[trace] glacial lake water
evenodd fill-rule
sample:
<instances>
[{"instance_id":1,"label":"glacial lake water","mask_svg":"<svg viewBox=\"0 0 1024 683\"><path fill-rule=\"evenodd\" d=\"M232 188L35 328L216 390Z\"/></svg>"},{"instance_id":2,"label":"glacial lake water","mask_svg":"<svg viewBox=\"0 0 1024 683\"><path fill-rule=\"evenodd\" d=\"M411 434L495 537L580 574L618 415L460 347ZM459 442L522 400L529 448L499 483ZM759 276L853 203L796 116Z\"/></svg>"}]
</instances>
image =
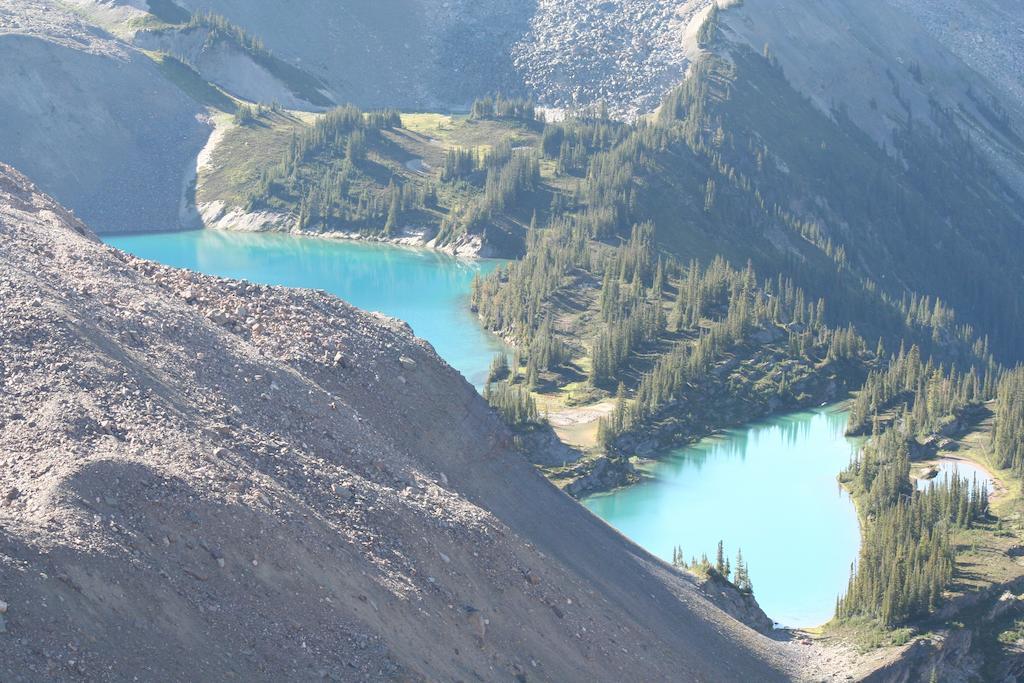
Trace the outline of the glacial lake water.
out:
<instances>
[{"instance_id":1,"label":"glacial lake water","mask_svg":"<svg viewBox=\"0 0 1024 683\"><path fill-rule=\"evenodd\" d=\"M918 490L924 490L933 484L946 482L954 474L972 484L976 482L986 486L990 495L993 491L994 482L989 473L983 468L967 460L951 459L944 459L937 462L938 474L930 479L918 479L915 483Z\"/></svg>"},{"instance_id":2,"label":"glacial lake water","mask_svg":"<svg viewBox=\"0 0 1024 683\"><path fill-rule=\"evenodd\" d=\"M836 476L848 463L857 445L843 436L848 413L832 408L820 408L755 423L674 451L657 461L641 465L649 479L632 487L588 497L582 504L632 540L663 559L671 560L673 546L680 545L686 559L706 553L713 563L719 539L724 542L726 553L733 565L739 548L749 566L755 597L770 618L785 627L809 627L823 624L832 618L836 597L846 590L851 564L857 559L860 541L859 523L851 498L839 487Z\"/></svg>"},{"instance_id":3,"label":"glacial lake water","mask_svg":"<svg viewBox=\"0 0 1024 683\"><path fill-rule=\"evenodd\" d=\"M706 553L713 559L718 540L723 540L731 560L740 547L750 568L756 596L768 615L785 627L815 626L830 619L836 596L845 589L851 563L856 559L860 538L856 513L848 496L837 486L836 475L848 463L854 444L842 436L847 413L823 408L774 419L704 440L642 467L651 479L634 487L585 499L584 505L626 535L661 558L670 559L673 546L681 545L687 557ZM442 357L478 387L482 385L493 354L502 349L501 341L482 330L469 310L467 299L473 275L497 268L497 261L467 262L429 251L369 243L294 237L290 235L204 231L104 237L107 243L144 258L205 273L262 283L327 290L361 308L378 311L407 321L418 335L431 342Z\"/></svg>"},{"instance_id":4,"label":"glacial lake water","mask_svg":"<svg viewBox=\"0 0 1024 683\"><path fill-rule=\"evenodd\" d=\"M443 358L478 388L483 385L492 356L503 348L500 340L482 329L467 306L471 280L477 273L486 273L500 265L500 261L465 261L427 250L347 240L331 240L276 234L201 230L195 231L102 237L106 243L140 257L173 266L219 276L243 279L256 283L327 290L361 309L380 312L407 321L417 335L429 341Z\"/></svg>"}]
</instances>

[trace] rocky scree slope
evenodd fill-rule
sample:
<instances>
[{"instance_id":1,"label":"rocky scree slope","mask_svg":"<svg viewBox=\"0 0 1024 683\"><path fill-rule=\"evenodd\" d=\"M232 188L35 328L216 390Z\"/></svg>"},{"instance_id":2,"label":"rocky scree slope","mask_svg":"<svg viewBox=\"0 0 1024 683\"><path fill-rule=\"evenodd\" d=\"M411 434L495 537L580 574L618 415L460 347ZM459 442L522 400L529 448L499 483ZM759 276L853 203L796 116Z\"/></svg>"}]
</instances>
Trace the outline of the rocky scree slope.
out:
<instances>
[{"instance_id":1,"label":"rocky scree slope","mask_svg":"<svg viewBox=\"0 0 1024 683\"><path fill-rule=\"evenodd\" d=\"M515 64L527 87L545 106L563 109L586 108L602 102L614 116L630 119L654 111L669 91L684 79L690 58L685 39L688 26L703 16L713 0L658 1L642 0L539 0L527 34L514 47Z\"/></svg>"},{"instance_id":2,"label":"rocky scree slope","mask_svg":"<svg viewBox=\"0 0 1024 683\"><path fill-rule=\"evenodd\" d=\"M215 38L207 28L197 27L180 30L138 32L133 40L133 44L144 49L176 56L191 67L205 79L237 97L253 102L274 102L291 109L319 109L331 104L331 100L323 95L313 104L296 94L279 78L234 42Z\"/></svg>"},{"instance_id":3,"label":"rocky scree slope","mask_svg":"<svg viewBox=\"0 0 1024 683\"><path fill-rule=\"evenodd\" d=\"M161 74L150 59L82 21L49 0L0 0L0 153L0 159L26 171L45 190L97 228L107 232L170 229L198 225L198 216L188 211L186 198L190 176L194 176L195 158L210 133L202 107Z\"/></svg>"},{"instance_id":4,"label":"rocky scree slope","mask_svg":"<svg viewBox=\"0 0 1024 683\"><path fill-rule=\"evenodd\" d=\"M314 0L286 5L271 0L182 0L176 4L188 11L221 15L263 41L276 56L322 80L327 93L338 103L352 103L365 108L390 106L431 110L468 107L474 97L502 90L510 92L521 90L521 80L512 69L511 47L527 30L533 1L500 2L496 0L394 0L387 2L366 2L362 0Z\"/></svg>"},{"instance_id":5,"label":"rocky scree slope","mask_svg":"<svg viewBox=\"0 0 1024 683\"><path fill-rule=\"evenodd\" d=\"M140 678L275 680L777 680L784 664L774 643L740 625L706 602L684 578L621 537L552 487L510 447L510 433L471 387L401 323L361 312L324 293L258 286L179 271L139 260L100 244L83 224L7 166L0 166L0 646L0 677L3 681Z\"/></svg>"},{"instance_id":6,"label":"rocky scree slope","mask_svg":"<svg viewBox=\"0 0 1024 683\"><path fill-rule=\"evenodd\" d=\"M411 109L467 109L474 98L497 92L532 95L544 106L559 108L587 107L603 101L612 113L628 118L655 110L666 93L684 77L688 61L685 37L687 26L711 5L712 0L522 0L400 0L386 3L316 0L285 9L278 3L261 0L180 0L177 4L184 12L214 12L264 40L268 48L282 60L323 80L326 94L337 102L350 102L362 107L398 106ZM194 32L140 32L134 34L134 43L192 57L200 71L233 92L273 92L265 87L266 79L236 57L217 50L197 53ZM98 21L132 32L142 15L139 0L73 0L78 7Z\"/></svg>"},{"instance_id":7,"label":"rocky scree slope","mask_svg":"<svg viewBox=\"0 0 1024 683\"><path fill-rule=\"evenodd\" d=\"M143 0L0 0L0 96L6 105L0 113L0 159L27 171L43 188L103 232L191 227L202 223L190 202L195 159L210 131L206 109L184 91L206 87L195 73L164 74L140 49L166 51L191 60L202 75L235 95L312 110L347 101L365 108L388 106L425 110L466 108L475 97L498 91L534 96L544 106L569 109L603 102L614 115L629 119L654 110L668 91L683 80L699 52L696 31L713 0L515 0L398 0L386 3L316 0L286 7L266 0L167 0L151 5ZM764 0L743 5L722 1L730 31L759 53L767 43L796 87L829 115L839 106L877 142L892 146L892 132L911 118L933 127L932 101L954 112L963 128L1017 190L1024 190L1024 108L1014 70L1018 27L1011 20L996 26L982 8L964 14L968 37L947 28L959 11L956 1L918 5L892 0L877 7L832 1L786 3ZM217 12L267 46L276 66L304 83L299 87L229 42L209 41L206 29L184 29L181 20L196 12ZM1014 16L1005 0L985 0L993 15ZM951 53L991 75L991 83ZM160 20L170 6L176 25Z\"/></svg>"}]
</instances>

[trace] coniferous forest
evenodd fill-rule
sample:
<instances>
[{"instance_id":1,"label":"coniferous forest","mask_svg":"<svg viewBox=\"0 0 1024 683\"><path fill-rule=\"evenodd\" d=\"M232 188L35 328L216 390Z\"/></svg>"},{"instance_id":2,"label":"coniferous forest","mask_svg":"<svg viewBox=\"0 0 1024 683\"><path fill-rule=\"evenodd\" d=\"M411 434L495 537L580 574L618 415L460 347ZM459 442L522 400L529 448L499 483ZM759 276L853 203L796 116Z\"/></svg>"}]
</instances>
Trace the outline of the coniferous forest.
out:
<instances>
[{"instance_id":1,"label":"coniferous forest","mask_svg":"<svg viewBox=\"0 0 1024 683\"><path fill-rule=\"evenodd\" d=\"M938 132L907 126L893 135L897 158L866 140L841 108L828 117L795 91L768 48L761 54L739 48L727 60L711 52L694 62L691 77L668 95L656 116L629 122L613 119L600 103L549 122L531 100L495 95L473 101L466 120L507 132L483 145L451 145L431 172L414 177L394 170L395 136L409 134L399 112L337 107L294 135L278 163L265 170L247 197L248 210L294 208L300 229L317 232L341 230L393 237L409 226L432 226L439 248L470 237L497 243L518 259L473 282L470 304L485 326L511 342L513 349L494 358L483 395L510 425L530 431L545 422L537 398L561 394L569 406L609 401L612 407L598 423L597 449L620 462L755 417L853 396L847 431L868 441L840 479L857 501L865 532L861 555L835 613L840 621L863 617L889 629L930 614L956 579L956 533L989 520L988 490L960 478L917 492L910 484L911 464L927 439L959 433L994 408L991 453L999 466L1024 475L1024 374L1006 369L1022 359L1024 324L1015 276L1024 266L1024 236L1003 226L1021 225L1024 212L945 112ZM259 53L264 48L213 17L199 23ZM234 115L237 125L258 126L277 109L243 107ZM733 577L727 561L682 560L676 564ZM712 11L698 39L706 48L721 40ZM960 153L956 159L934 156L935 136ZM739 558L734 582L749 592L750 576ZM929 168L927 180L906 170ZM789 135L796 124L806 135Z\"/></svg>"},{"instance_id":2,"label":"coniferous forest","mask_svg":"<svg viewBox=\"0 0 1024 683\"><path fill-rule=\"evenodd\" d=\"M985 414L983 404L994 405L990 442L986 444L990 461L999 469L1009 470L1018 487L1024 477L1020 459L1024 440L1024 367L1008 371L992 368L982 381L972 372L962 373L922 361L916 347L894 354L884 372L873 372L853 403L848 431L860 434L867 424L872 435L840 479L857 501L864 529L864 539L856 569L852 568L848 591L837 603L836 616L841 620L866 616L888 629L930 614L941 602L957 575L957 533L991 521L988 486L958 475L917 490L911 486L910 469L915 450L922 450L921 436L928 442L933 435L963 431L964 413Z\"/></svg>"},{"instance_id":3,"label":"coniferous forest","mask_svg":"<svg viewBox=\"0 0 1024 683\"><path fill-rule=\"evenodd\" d=\"M1019 473L1024 469L1024 404L1020 372L1006 372L1005 365L1019 360L1020 321L1007 282L993 281L984 291L956 286L956 268L938 282L927 265L941 256L919 252L916 235L948 207L939 195L959 172L944 161L935 163L936 184L906 186L886 155L871 156L841 113L829 122L796 99L771 56L740 53L733 64L710 57L697 63L695 76L669 96L657 119L632 123L614 122L600 106L547 124L529 101L498 96L473 103L470 120L507 123L537 132L536 145L515 146L506 139L486 147L451 147L435 175L415 180L381 173L379 158L389 143L383 133L403 128L397 112L363 112L351 107L333 110L293 139L279 165L267 170L248 200L250 210L288 204L298 207L300 227L307 230L359 229L391 235L411 223L435 223L439 246L472 234L486 237L496 220L522 226L521 258L474 282L470 302L485 326L513 342L514 352L496 356L483 394L511 425L527 428L544 422L535 397L573 384L573 402L613 401L613 409L599 422L598 446L612 457L627 458L639 448L663 448L729 422L835 399L855 390L847 432L871 438L840 480L853 493L864 523L864 545L846 593L836 605L838 619L867 618L889 629L927 615L941 603L956 575L955 533L989 519L988 491L974 482L956 478L919 492L909 485L913 443L930 435L953 433L989 402L996 400L992 448L998 463ZM799 143L752 134L746 83L769 87L831 147L826 158L801 148L779 150L804 164L781 173L775 149ZM825 197L865 230L855 241L830 229L822 216L792 210L794 192ZM912 286L880 286L878 263L905 262ZM902 155L923 164L927 142L910 129L898 138ZM963 268L981 268L989 256L962 244ZM727 565L678 561L732 577ZM239 125L257 124L264 111L238 112ZM972 178L988 178L976 156L967 152ZM892 229L883 237L871 233L883 214ZM750 578L740 560L735 580L749 591ZM1008 247L1019 238L992 232L988 237ZM982 201L988 190L973 184L968 192ZM956 220L971 220L961 206ZM857 169L837 176L843 164Z\"/></svg>"},{"instance_id":4,"label":"coniferous forest","mask_svg":"<svg viewBox=\"0 0 1024 683\"><path fill-rule=\"evenodd\" d=\"M1019 367L1005 375L998 388L993 438L991 447L997 464L1003 468L1011 469L1016 477L1024 480L1024 367Z\"/></svg>"},{"instance_id":5,"label":"coniferous forest","mask_svg":"<svg viewBox=\"0 0 1024 683\"><path fill-rule=\"evenodd\" d=\"M826 681L1024 681L1024 0L880 0L458 0L0 0L0 681L87 679L258 680Z\"/></svg>"},{"instance_id":6,"label":"coniferous forest","mask_svg":"<svg viewBox=\"0 0 1024 683\"><path fill-rule=\"evenodd\" d=\"M1024 210L954 122L957 112L937 110L938 131L907 124L893 133L894 151L869 142L841 107L827 116L792 88L768 45L761 54L736 48L727 59L710 52L693 62L690 78L668 95L657 115L628 122L611 118L603 104L581 108L549 122L532 100L496 95L474 100L466 120L515 132L480 145L450 145L435 169L416 178L394 171L394 135L408 133L398 112L334 108L293 138L278 164L265 170L246 200L249 211L292 207L303 231L343 230L394 237L410 226L429 226L440 248L474 237L518 258L472 283L471 306L483 324L513 345L493 360L482 395L509 424L525 433L546 426L537 399L558 395L569 405L612 404L598 424L596 449L618 464L754 417L851 397L847 433L866 440L839 480L856 501L864 539L845 592L836 602L834 623L868 622L885 631L927 620L947 599L958 580L959 537L994 520L987 485L957 475L918 490L910 478L914 461L935 453L935 441L973 429L991 411L990 460L1024 482L1024 369L1007 370L1024 358L1024 316L1019 297L1024 250ZM754 585L741 551L732 565L720 542L715 560L673 552L672 564L699 576L722 579L749 597ZM267 59L262 45L213 16L196 23ZM238 125L257 126L277 109L243 106L234 115ZM697 36L704 49L721 39L714 8ZM937 139L956 156L934 154Z\"/></svg>"}]
</instances>

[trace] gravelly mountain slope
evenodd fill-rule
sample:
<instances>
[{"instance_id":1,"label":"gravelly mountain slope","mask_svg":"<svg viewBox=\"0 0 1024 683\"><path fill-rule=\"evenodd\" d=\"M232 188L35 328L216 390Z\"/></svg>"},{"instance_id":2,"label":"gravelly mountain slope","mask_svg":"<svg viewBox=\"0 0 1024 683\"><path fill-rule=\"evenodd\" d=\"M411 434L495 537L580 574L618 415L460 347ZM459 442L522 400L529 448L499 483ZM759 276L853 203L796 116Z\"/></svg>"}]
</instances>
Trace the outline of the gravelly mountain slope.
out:
<instances>
[{"instance_id":1,"label":"gravelly mountain slope","mask_svg":"<svg viewBox=\"0 0 1024 683\"><path fill-rule=\"evenodd\" d=\"M181 205L189 174L210 130L200 119L203 109L162 75L148 58L84 23L48 0L0 0L0 149L0 160L21 167L45 189L99 230L112 231L171 229L196 222Z\"/></svg>"},{"instance_id":2,"label":"gravelly mountain slope","mask_svg":"<svg viewBox=\"0 0 1024 683\"><path fill-rule=\"evenodd\" d=\"M511 45L526 32L534 0L390 0L386 2L366 2L362 0L314 0L286 5L266 0L185 0L179 4L192 11L215 12L259 36L276 55L322 79L337 102L350 102L366 107L394 106L428 109L468 106L474 97L490 92L519 90L522 82L511 66Z\"/></svg>"},{"instance_id":3,"label":"gravelly mountain slope","mask_svg":"<svg viewBox=\"0 0 1024 683\"><path fill-rule=\"evenodd\" d=\"M659 106L665 94L684 79L688 62L684 37L688 25L710 5L711 0L690 0L682 1L618 0L599 2L592 0L540 0L527 35L515 45L516 65L530 90L538 94L543 103L551 107L568 108L604 102L613 114L630 117L652 111Z\"/></svg>"},{"instance_id":4,"label":"gravelly mountain slope","mask_svg":"<svg viewBox=\"0 0 1024 683\"><path fill-rule=\"evenodd\" d=\"M532 94L548 107L573 107L605 102L613 113L629 117L654 110L666 92L683 78L687 64L683 35L688 22L712 0L511 0L395 0L383 3L317 0L284 7L280 3L257 0L180 0L179 5L191 11L219 13L262 39L277 56L323 80L334 100L366 106L394 106L426 109L467 107L475 97L500 91ZM75 0L97 16L111 16L110 2ZM128 5L124 0L116 0L113 5Z\"/></svg>"},{"instance_id":5,"label":"gravelly mountain slope","mask_svg":"<svg viewBox=\"0 0 1024 683\"><path fill-rule=\"evenodd\" d=\"M1 680L283 680L780 680L776 646L709 605L686 580L621 537L554 488L509 448L510 434L472 388L401 324L365 314L323 293L257 286L177 271L134 259L101 244L70 214L6 166L0 168L0 642Z\"/></svg>"}]
</instances>

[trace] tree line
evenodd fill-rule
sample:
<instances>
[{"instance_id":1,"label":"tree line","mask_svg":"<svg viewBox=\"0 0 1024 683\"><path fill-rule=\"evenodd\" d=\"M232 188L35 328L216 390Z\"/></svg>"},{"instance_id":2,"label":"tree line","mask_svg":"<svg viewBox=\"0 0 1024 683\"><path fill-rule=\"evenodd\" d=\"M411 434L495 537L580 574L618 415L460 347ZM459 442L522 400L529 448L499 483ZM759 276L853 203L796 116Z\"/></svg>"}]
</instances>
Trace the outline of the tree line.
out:
<instances>
[{"instance_id":1,"label":"tree line","mask_svg":"<svg viewBox=\"0 0 1024 683\"><path fill-rule=\"evenodd\" d=\"M532 99L522 98L509 98L500 94L475 99L470 110L470 119L481 120L489 119L502 120L512 120L532 123L537 119L536 106Z\"/></svg>"},{"instance_id":2,"label":"tree line","mask_svg":"<svg viewBox=\"0 0 1024 683\"><path fill-rule=\"evenodd\" d=\"M840 476L840 480L850 489L856 500L865 523L861 550L844 595L837 600L836 617L842 620L863 616L888 629L927 614L939 605L944 591L954 581L955 551L952 536L957 529L965 529L986 518L989 512L987 486L957 475L932 483L923 490L915 490L910 481L910 466L906 433L895 427L873 438Z\"/></svg>"},{"instance_id":3,"label":"tree line","mask_svg":"<svg viewBox=\"0 0 1024 683\"><path fill-rule=\"evenodd\" d=\"M485 385L483 395L486 401L500 413L507 423L513 426L522 426L540 423L540 417L535 400L527 387L520 385L513 385L506 381L496 380L489 380Z\"/></svg>"},{"instance_id":4,"label":"tree line","mask_svg":"<svg viewBox=\"0 0 1024 683\"><path fill-rule=\"evenodd\" d=\"M997 392L997 400L991 447L997 467L1010 469L1018 479L1024 479L1024 366L1019 366L1012 371L1006 373L999 385Z\"/></svg>"},{"instance_id":5,"label":"tree line","mask_svg":"<svg viewBox=\"0 0 1024 683\"><path fill-rule=\"evenodd\" d=\"M847 434L854 435L871 434L874 420L882 413L901 407L906 430L913 435L937 432L967 407L994 398L1001 371L990 356L980 376L976 364L963 371L958 370L955 365L947 367L931 358L923 360L919 347L912 344L908 351L902 344L897 353L890 357L884 368L872 371L851 405Z\"/></svg>"},{"instance_id":6,"label":"tree line","mask_svg":"<svg viewBox=\"0 0 1024 683\"><path fill-rule=\"evenodd\" d=\"M763 342L776 342L789 356L808 366L850 361L859 366L870 358L869 348L853 326L832 327L827 324L824 299L813 300L790 279L780 276L761 280L751 264L739 270L719 256L703 267L696 259L685 266L656 248L652 223L634 225L629 238L613 246L593 241L583 223L563 219L543 230L530 232L526 254L521 260L473 281L471 304L486 326L510 338L532 359L537 348L550 348L558 336L549 324L563 297L586 290L597 311L589 329L573 329L570 336L527 366L527 386L535 387L536 371L556 371L576 356L589 355L588 383L596 389L611 392L620 386L616 410L600 424L601 442L609 447L618 436L638 429L664 411L676 408L688 390L698 386L730 392L725 379L709 376L708 370L726 355L760 335ZM787 395L789 378L784 370L773 377L780 395ZM637 373L633 365L641 355L654 360L650 368Z\"/></svg>"},{"instance_id":7,"label":"tree line","mask_svg":"<svg viewBox=\"0 0 1024 683\"><path fill-rule=\"evenodd\" d=\"M394 110L364 112L351 105L333 109L318 117L313 125L293 134L286 151L278 163L265 169L247 198L247 210L273 209L279 206L297 207L299 229L318 231L364 229L381 233L393 232L404 214L432 207L437 203L436 187L431 184L405 183L393 178L382 187L364 169L370 148L381 143L380 132L402 126L400 115Z\"/></svg>"},{"instance_id":8,"label":"tree line","mask_svg":"<svg viewBox=\"0 0 1024 683\"><path fill-rule=\"evenodd\" d=\"M727 582L731 582L736 589L743 593L753 594L753 587L747 562L743 558L742 549L738 549L734 569L726 555L723 541L719 541L714 562L710 560L706 554L686 560L682 547L677 545L673 547L671 562L673 566L696 573L708 575L717 575Z\"/></svg>"}]
</instances>

